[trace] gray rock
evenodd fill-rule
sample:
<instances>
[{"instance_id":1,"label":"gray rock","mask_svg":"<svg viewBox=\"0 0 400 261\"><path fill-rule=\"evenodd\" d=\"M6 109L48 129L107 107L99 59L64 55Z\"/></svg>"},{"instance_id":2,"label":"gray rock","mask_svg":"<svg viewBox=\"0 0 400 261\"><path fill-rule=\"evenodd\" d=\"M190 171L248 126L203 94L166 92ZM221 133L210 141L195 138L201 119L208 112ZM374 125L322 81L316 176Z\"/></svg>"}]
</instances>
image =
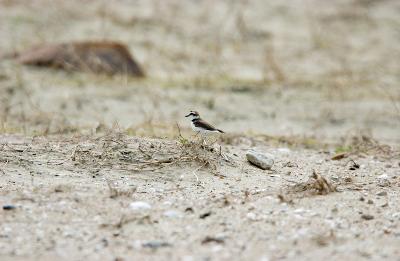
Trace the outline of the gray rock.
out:
<instances>
[{"instance_id":1,"label":"gray rock","mask_svg":"<svg viewBox=\"0 0 400 261\"><path fill-rule=\"evenodd\" d=\"M274 156L270 154L257 151L253 150L250 150L246 152L246 157L249 162L258 167L265 170L270 170L272 167L274 163Z\"/></svg>"},{"instance_id":2,"label":"gray rock","mask_svg":"<svg viewBox=\"0 0 400 261\"><path fill-rule=\"evenodd\" d=\"M385 191L381 191L376 194L378 196L387 196L387 192Z\"/></svg>"}]
</instances>

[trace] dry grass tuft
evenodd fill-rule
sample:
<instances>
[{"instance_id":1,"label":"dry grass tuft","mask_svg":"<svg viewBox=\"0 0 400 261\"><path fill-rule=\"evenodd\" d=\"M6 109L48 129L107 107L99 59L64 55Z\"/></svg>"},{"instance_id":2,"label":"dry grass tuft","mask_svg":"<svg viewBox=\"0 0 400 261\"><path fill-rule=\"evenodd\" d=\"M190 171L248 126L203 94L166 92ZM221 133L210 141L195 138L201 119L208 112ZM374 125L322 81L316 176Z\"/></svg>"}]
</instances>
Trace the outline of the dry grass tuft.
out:
<instances>
[{"instance_id":1,"label":"dry grass tuft","mask_svg":"<svg viewBox=\"0 0 400 261\"><path fill-rule=\"evenodd\" d=\"M199 165L196 171L205 168L211 170L214 174L218 174L218 167L225 163L233 164L229 157L222 152L222 147L212 146L204 146L196 142L190 141L179 134L179 141L163 140L141 139L139 143L135 142L136 138L132 138L120 132L111 131L105 135L89 141L77 146L71 154L71 160L83 168L104 167L128 171L155 171L172 165L191 164ZM110 187L112 195L116 194L114 189Z\"/></svg>"},{"instance_id":2,"label":"dry grass tuft","mask_svg":"<svg viewBox=\"0 0 400 261\"><path fill-rule=\"evenodd\" d=\"M388 159L393 158L400 156L400 152L388 145L381 143L369 136L365 135L358 135L354 136L351 136L342 140L342 145L336 148L337 154L331 159L340 159L348 157L352 155L362 157L369 155L373 155L377 157Z\"/></svg>"},{"instance_id":3,"label":"dry grass tuft","mask_svg":"<svg viewBox=\"0 0 400 261\"><path fill-rule=\"evenodd\" d=\"M113 182L109 181L107 181L107 183L109 190L110 194L110 198L115 199L113 198L126 197L130 197L136 192L137 188L138 187L133 187L123 188L116 186L118 185Z\"/></svg>"},{"instance_id":4,"label":"dry grass tuft","mask_svg":"<svg viewBox=\"0 0 400 261\"><path fill-rule=\"evenodd\" d=\"M322 195L326 195L330 193L335 192L337 191L335 186L328 182L326 178L319 174L314 170L308 181L301 183L295 185L290 188L291 193L302 193L306 194L303 196Z\"/></svg>"}]
</instances>

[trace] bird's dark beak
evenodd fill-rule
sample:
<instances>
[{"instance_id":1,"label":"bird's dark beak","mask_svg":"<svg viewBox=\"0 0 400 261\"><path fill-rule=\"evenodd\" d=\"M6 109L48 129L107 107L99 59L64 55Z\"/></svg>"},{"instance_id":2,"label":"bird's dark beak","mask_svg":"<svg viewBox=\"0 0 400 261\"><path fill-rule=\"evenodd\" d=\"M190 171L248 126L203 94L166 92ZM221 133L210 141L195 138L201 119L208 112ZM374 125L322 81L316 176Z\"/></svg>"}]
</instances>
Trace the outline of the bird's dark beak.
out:
<instances>
[{"instance_id":1,"label":"bird's dark beak","mask_svg":"<svg viewBox=\"0 0 400 261\"><path fill-rule=\"evenodd\" d=\"M189 112L189 114L184 117L189 117L191 114Z\"/></svg>"}]
</instances>

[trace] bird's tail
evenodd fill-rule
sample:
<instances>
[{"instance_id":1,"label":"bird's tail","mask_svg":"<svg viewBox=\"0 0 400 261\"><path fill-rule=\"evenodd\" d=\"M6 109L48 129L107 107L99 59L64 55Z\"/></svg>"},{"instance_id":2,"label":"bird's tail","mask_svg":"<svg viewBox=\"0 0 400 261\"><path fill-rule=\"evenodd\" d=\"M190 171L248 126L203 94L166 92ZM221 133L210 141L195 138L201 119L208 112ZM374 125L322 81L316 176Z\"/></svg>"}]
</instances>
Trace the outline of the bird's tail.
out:
<instances>
[{"instance_id":1,"label":"bird's tail","mask_svg":"<svg viewBox=\"0 0 400 261\"><path fill-rule=\"evenodd\" d=\"M219 129L216 130L221 133L225 133L225 132Z\"/></svg>"}]
</instances>

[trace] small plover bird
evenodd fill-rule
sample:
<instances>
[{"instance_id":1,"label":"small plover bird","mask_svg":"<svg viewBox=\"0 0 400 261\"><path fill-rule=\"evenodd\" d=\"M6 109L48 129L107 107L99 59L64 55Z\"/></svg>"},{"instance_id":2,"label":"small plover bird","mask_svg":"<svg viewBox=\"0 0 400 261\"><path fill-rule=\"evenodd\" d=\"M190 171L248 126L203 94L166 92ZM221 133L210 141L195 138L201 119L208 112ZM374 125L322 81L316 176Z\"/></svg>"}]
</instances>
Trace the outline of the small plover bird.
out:
<instances>
[{"instance_id":1,"label":"small plover bird","mask_svg":"<svg viewBox=\"0 0 400 261\"><path fill-rule=\"evenodd\" d=\"M184 117L188 117L191 121L191 126L192 128L196 133L201 135L203 139L203 143L205 143L205 136L216 133L223 133L225 132L221 130L216 128L202 119L197 111L190 111L190 113Z\"/></svg>"}]
</instances>

